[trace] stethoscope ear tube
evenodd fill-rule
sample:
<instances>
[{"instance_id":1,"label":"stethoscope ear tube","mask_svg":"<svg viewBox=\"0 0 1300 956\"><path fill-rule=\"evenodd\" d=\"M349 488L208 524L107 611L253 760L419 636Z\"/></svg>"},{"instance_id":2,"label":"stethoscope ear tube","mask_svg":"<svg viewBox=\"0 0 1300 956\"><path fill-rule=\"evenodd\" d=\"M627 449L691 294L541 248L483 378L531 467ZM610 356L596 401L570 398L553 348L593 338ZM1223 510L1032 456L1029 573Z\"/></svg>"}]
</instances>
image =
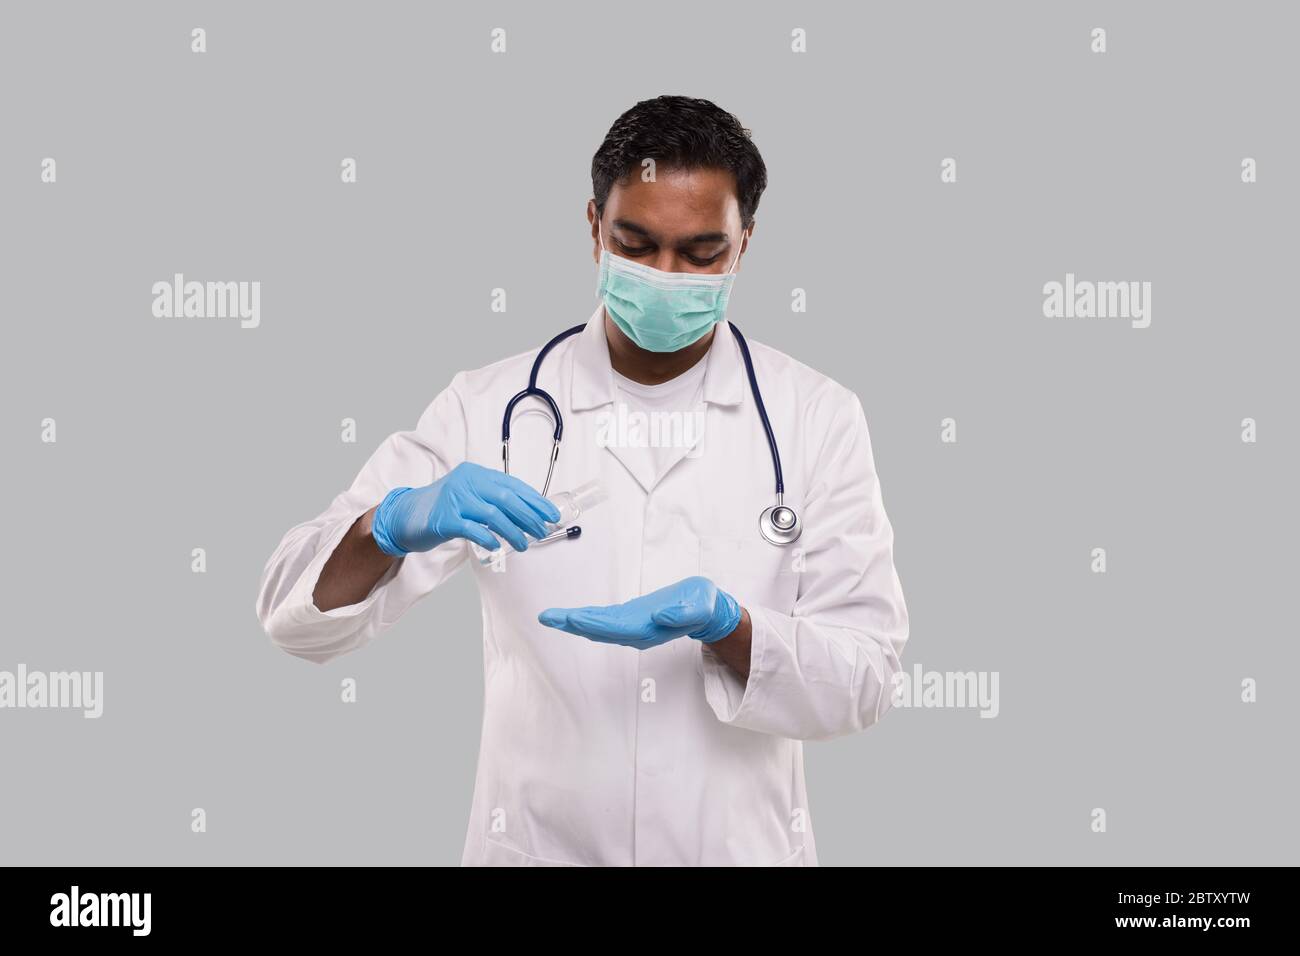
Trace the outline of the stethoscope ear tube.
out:
<instances>
[{"instance_id":1,"label":"stethoscope ear tube","mask_svg":"<svg viewBox=\"0 0 1300 956\"><path fill-rule=\"evenodd\" d=\"M551 409L554 425L552 454L551 452L546 479L541 491L543 498L548 493L559 451L563 425L562 418L557 405L548 393L540 389L525 389L512 398L508 404L503 422L502 451L502 465L505 475L510 473L509 445L510 441L509 428L511 415L519 401L530 396L543 400Z\"/></svg>"},{"instance_id":2,"label":"stethoscope ear tube","mask_svg":"<svg viewBox=\"0 0 1300 956\"><path fill-rule=\"evenodd\" d=\"M541 493L544 498L548 492L557 460L563 433L563 417L557 404L549 393L537 386L537 379L541 365L546 355L563 340L584 330L585 323L570 328L551 339L539 352L534 361L530 374L528 386L513 397L507 404L502 421L502 463L504 472L509 475L509 448L511 421L516 406L525 398L535 397L547 405L551 414L553 423L553 446L546 477Z\"/></svg>"}]
</instances>

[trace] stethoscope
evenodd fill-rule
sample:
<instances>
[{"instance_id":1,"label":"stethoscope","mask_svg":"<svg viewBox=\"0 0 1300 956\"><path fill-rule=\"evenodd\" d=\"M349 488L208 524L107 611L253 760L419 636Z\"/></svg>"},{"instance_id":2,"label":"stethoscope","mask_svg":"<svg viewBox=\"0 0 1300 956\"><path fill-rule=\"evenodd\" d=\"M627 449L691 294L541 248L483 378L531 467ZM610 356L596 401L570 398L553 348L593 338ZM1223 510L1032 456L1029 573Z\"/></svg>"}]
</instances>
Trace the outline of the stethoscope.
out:
<instances>
[{"instance_id":1,"label":"stethoscope","mask_svg":"<svg viewBox=\"0 0 1300 956\"><path fill-rule=\"evenodd\" d=\"M784 489L783 473L777 444L761 394L746 340L737 327L728 321L740 348L751 389L771 454L775 479L775 503L763 510L759 517L759 530L764 539L775 545L785 546L799 539L802 528L796 511L783 503ZM550 410L554 424L553 443L545 481L541 493L546 497L558 457L563 430L563 420L559 407L551 395L537 385L538 372L545 357L557 344L587 328L584 323L564 331L549 341L539 352L533 363L527 387L515 395L507 404L502 423L502 458L504 472L509 475L510 457L509 452L511 417L519 401L529 397L540 399Z\"/></svg>"}]
</instances>

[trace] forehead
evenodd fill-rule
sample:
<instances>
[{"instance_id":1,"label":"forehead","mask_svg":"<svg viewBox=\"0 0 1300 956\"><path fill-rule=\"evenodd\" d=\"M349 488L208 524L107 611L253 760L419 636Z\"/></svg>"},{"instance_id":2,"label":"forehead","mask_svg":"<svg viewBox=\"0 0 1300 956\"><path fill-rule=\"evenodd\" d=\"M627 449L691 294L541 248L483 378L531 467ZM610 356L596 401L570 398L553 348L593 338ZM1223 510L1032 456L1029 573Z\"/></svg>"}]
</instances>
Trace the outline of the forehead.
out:
<instances>
[{"instance_id":1,"label":"forehead","mask_svg":"<svg viewBox=\"0 0 1300 956\"><path fill-rule=\"evenodd\" d=\"M657 169L654 182L643 182L639 168L611 188L605 210L606 217L630 220L656 234L669 235L689 235L714 231L731 231L739 227L740 220L736 179L729 170L711 168L689 169Z\"/></svg>"}]
</instances>

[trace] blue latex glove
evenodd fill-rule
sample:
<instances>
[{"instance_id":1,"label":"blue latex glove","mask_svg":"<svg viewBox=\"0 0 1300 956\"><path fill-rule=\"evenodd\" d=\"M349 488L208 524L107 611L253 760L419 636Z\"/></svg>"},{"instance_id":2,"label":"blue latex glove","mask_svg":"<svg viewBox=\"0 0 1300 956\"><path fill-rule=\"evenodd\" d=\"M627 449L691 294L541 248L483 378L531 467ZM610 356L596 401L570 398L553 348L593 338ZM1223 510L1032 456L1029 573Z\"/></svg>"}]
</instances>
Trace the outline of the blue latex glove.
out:
<instances>
[{"instance_id":1,"label":"blue latex glove","mask_svg":"<svg viewBox=\"0 0 1300 956\"><path fill-rule=\"evenodd\" d=\"M622 604L599 607L567 608L551 608L542 612L538 619L542 624L598 642L616 644L645 649L684 636L709 643L722 639L733 632L741 620L741 609L736 601L707 578L694 576Z\"/></svg>"},{"instance_id":2,"label":"blue latex glove","mask_svg":"<svg viewBox=\"0 0 1300 956\"><path fill-rule=\"evenodd\" d=\"M382 552L395 556L426 551L454 538L465 538L489 550L497 550L501 544L493 532L519 552L528 548L526 533L540 539L548 533L543 522L559 522L560 515L555 506L527 484L503 472L466 462L459 465L442 478L423 488L402 487L391 490L377 508L372 523L372 536Z\"/></svg>"}]
</instances>

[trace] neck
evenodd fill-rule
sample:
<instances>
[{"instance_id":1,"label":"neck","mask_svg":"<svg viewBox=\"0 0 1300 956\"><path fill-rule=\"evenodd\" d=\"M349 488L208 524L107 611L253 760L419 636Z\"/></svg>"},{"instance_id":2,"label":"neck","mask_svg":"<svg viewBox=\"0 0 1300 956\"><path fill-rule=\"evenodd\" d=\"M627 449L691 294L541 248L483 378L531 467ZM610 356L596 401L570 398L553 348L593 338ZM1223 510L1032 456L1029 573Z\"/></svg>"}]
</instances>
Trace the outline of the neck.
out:
<instances>
[{"instance_id":1,"label":"neck","mask_svg":"<svg viewBox=\"0 0 1300 956\"><path fill-rule=\"evenodd\" d=\"M696 342L675 352L661 353L643 349L630 340L606 314L604 318L605 333L612 366L618 373L639 384L654 385L665 383L684 373L698 363L709 351L716 330L712 329Z\"/></svg>"}]
</instances>

